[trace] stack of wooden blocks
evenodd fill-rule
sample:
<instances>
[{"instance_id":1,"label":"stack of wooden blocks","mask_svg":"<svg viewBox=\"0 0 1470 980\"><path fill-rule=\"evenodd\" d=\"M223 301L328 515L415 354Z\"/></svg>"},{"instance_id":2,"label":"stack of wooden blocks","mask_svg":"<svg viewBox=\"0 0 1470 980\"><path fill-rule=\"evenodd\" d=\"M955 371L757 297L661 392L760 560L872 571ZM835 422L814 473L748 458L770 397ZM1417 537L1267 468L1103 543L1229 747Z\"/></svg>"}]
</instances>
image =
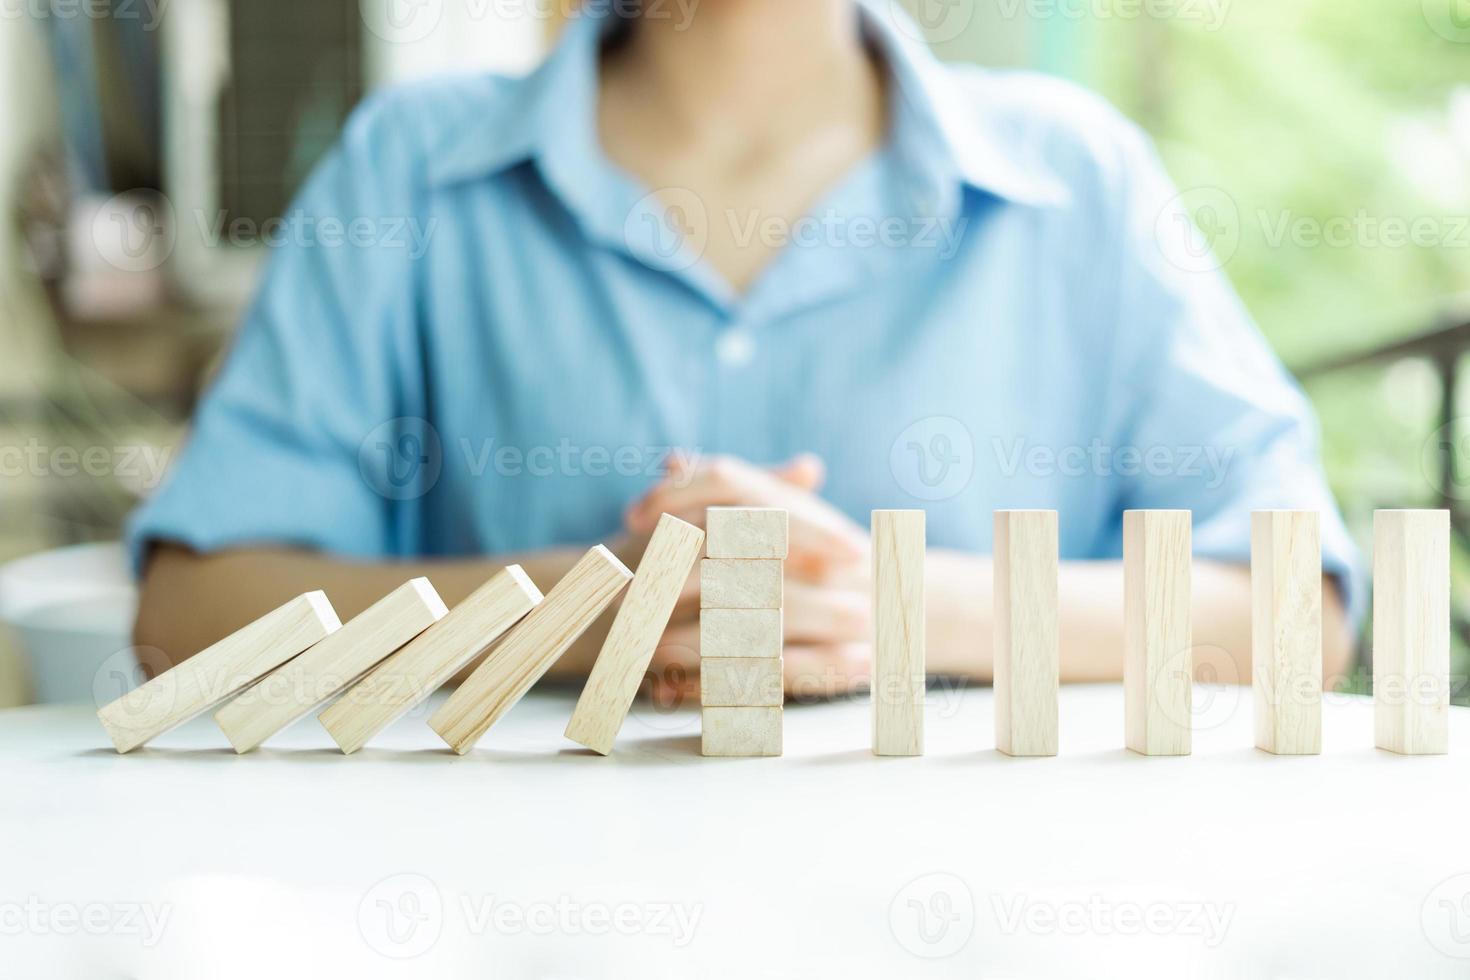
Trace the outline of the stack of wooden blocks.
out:
<instances>
[{"instance_id":1,"label":"stack of wooden blocks","mask_svg":"<svg viewBox=\"0 0 1470 980\"><path fill-rule=\"evenodd\" d=\"M427 723L457 754L468 752L620 596L624 596L565 732L600 755L610 751L701 551L701 699L705 756L780 756L783 749L783 570L788 551L788 513L774 508L710 508L705 532L665 513L643 553L636 576L602 545L590 549L544 596L518 565L508 566L450 609L424 577L407 582L343 625L324 592L304 593L103 707L97 714L120 753L129 751L218 704L217 722L237 752L248 752L329 700L317 719L345 754L356 752L462 670L479 663ZM1374 677L1377 746L1402 754L1447 753L1450 692L1450 524L1448 511L1384 510L1375 514ZM1305 511L1256 511L1251 532L1252 654L1256 746L1277 755L1321 752L1322 650L1322 576L1319 514ZM1186 511L1147 510L1124 513L1124 720L1127 747L1145 755L1188 755L1191 749L1194 644L1191 621L1192 516ZM997 749L1009 755L1047 756L1058 753L1059 596L1058 514L1053 510L994 512L994 716ZM912 511L873 511L873 751L879 755L922 755L925 669L925 513Z\"/></svg>"},{"instance_id":2,"label":"stack of wooden blocks","mask_svg":"<svg viewBox=\"0 0 1470 980\"><path fill-rule=\"evenodd\" d=\"M766 508L713 508L707 511L706 559L701 563L700 662L703 756L779 756L782 752L783 710L783 577L788 548L788 515L785 510Z\"/></svg>"}]
</instances>

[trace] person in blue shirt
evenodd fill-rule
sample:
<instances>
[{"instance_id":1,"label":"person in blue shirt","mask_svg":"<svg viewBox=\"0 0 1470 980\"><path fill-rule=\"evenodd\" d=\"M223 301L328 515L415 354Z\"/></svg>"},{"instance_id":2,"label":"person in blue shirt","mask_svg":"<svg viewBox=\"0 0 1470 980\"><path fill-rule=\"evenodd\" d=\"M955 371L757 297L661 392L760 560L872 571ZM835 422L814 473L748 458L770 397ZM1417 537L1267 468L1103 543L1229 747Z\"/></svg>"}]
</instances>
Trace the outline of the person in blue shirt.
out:
<instances>
[{"instance_id":1,"label":"person in blue shirt","mask_svg":"<svg viewBox=\"0 0 1470 980\"><path fill-rule=\"evenodd\" d=\"M1046 77L939 64L887 0L727 0L675 19L662 4L631 17L585 10L543 65L526 79L484 75L423 83L371 97L294 202L254 303L169 480L136 514L128 535L143 577L137 639L175 662L296 593L323 587L345 619L412 575L427 574L451 605L509 561L548 589L590 542L606 541L632 566L660 512L699 523L708 505L785 506L792 517L785 624L787 687L796 694L842 693L864 683L869 659L868 511L920 507L927 511L930 672L990 678L992 510L1036 507L1059 511L1062 678L1113 679L1122 675L1122 512L1131 507L1193 511L1195 663L1216 678L1250 681L1249 523L1252 509L1308 508L1322 512L1325 671L1331 680L1350 664L1352 607L1362 599L1353 550L1320 470L1311 408L1251 323L1141 132L1098 98ZM655 659L661 686L682 692L697 666L697 600L679 607ZM585 670L606 624L590 632L558 666L568 674Z\"/></svg>"}]
</instances>

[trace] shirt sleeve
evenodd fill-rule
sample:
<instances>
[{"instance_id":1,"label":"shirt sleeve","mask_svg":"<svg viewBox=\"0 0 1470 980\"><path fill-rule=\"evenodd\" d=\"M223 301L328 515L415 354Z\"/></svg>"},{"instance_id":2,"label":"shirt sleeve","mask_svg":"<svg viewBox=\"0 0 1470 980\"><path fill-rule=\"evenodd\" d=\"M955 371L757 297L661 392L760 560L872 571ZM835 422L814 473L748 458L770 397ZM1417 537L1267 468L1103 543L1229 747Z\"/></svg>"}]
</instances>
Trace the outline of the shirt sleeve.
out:
<instances>
[{"instance_id":1,"label":"shirt sleeve","mask_svg":"<svg viewBox=\"0 0 1470 980\"><path fill-rule=\"evenodd\" d=\"M1180 196L1144 135L1134 132L1126 155L1122 218L1128 229L1118 272L1118 356L1108 399L1125 508L1190 509L1194 516L1194 548L1196 555L1232 562L1249 562L1251 512L1270 508L1319 511L1323 568L1336 579L1352 617L1360 617L1366 593L1357 554L1320 465L1318 425L1310 402L1264 340L1222 271L1239 232L1239 214L1228 193L1215 187L1191 191L1203 226L1207 216L1213 240L1191 221Z\"/></svg>"},{"instance_id":2,"label":"shirt sleeve","mask_svg":"<svg viewBox=\"0 0 1470 980\"><path fill-rule=\"evenodd\" d=\"M197 411L187 443L162 486L131 518L126 537L136 570L152 541L176 542L204 552L248 544L290 545L361 557L390 554L400 547L404 505L415 497L414 480L425 475L390 468L398 447L424 446L433 433L423 418L408 418L399 377L411 346L402 339L409 323L411 250L404 229L414 219L399 151L382 137L369 108L357 112L341 142L316 170L281 222L262 229L270 254L264 279L222 368Z\"/></svg>"}]
</instances>

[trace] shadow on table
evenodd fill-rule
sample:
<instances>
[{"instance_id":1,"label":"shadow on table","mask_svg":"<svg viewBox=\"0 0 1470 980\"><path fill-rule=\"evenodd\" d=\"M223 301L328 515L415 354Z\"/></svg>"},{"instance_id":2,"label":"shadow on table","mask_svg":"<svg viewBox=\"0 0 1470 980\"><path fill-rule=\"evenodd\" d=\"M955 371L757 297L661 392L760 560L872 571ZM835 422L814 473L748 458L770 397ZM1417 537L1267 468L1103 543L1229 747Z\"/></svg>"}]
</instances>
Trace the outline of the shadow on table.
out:
<instances>
[{"instance_id":1,"label":"shadow on table","mask_svg":"<svg viewBox=\"0 0 1470 980\"><path fill-rule=\"evenodd\" d=\"M327 762L337 765L350 765L355 761L461 764L543 764L559 760L604 760L602 764L642 766L667 764L700 757L700 736L672 735L621 743L606 757L585 748L570 746L557 750L520 750L483 745L460 757L444 746L404 747L366 747L346 757L337 747L264 747L242 755L227 746L205 747L145 746L125 754L125 758L157 762L202 762L218 765L222 759L237 759L242 764L286 761L311 764ZM112 759L124 757L111 748L95 747L75 753L75 758Z\"/></svg>"}]
</instances>

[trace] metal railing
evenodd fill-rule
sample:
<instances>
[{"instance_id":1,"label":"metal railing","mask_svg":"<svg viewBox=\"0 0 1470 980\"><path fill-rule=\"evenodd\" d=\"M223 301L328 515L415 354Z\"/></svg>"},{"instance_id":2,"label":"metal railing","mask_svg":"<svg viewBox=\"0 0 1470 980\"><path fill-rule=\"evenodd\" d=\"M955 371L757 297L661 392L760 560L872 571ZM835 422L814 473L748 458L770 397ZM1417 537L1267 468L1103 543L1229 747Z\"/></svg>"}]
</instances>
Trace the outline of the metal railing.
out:
<instances>
[{"instance_id":1,"label":"metal railing","mask_svg":"<svg viewBox=\"0 0 1470 980\"><path fill-rule=\"evenodd\" d=\"M1323 377L1361 368L1386 367L1403 360L1425 360L1433 365L1440 382L1437 434L1437 477L1435 481L1436 505L1450 513L1452 546L1470 554L1470 516L1461 497L1470 495L1470 473L1464 473L1458 449L1462 437L1470 440L1470 419L1461 418L1456 411L1456 391L1466 354L1470 352L1470 315L1463 304L1441 316L1436 326L1420 333L1376 347L1324 360L1295 370L1296 377L1304 384ZM1465 646L1470 647L1470 619L1461 608L1454 606L1452 596L1452 623L1455 634Z\"/></svg>"}]
</instances>

